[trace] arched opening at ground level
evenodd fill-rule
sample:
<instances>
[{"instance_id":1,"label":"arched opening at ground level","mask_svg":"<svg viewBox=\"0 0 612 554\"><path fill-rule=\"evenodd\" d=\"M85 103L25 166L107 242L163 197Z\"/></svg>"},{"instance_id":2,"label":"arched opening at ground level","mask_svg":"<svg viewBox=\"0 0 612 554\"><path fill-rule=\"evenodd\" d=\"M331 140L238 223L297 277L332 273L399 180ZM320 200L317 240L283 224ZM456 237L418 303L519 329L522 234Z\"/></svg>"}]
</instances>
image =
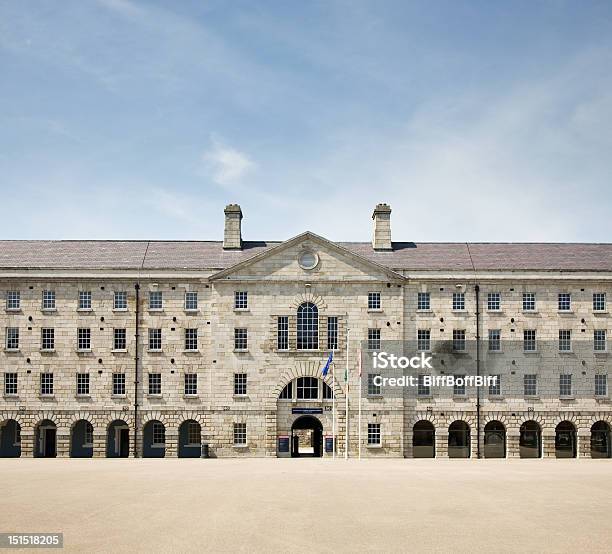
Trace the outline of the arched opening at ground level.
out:
<instances>
[{"instance_id":1,"label":"arched opening at ground level","mask_svg":"<svg viewBox=\"0 0 612 554\"><path fill-rule=\"evenodd\" d=\"M448 439L448 458L470 458L470 427L465 421L455 421L449 426Z\"/></svg>"},{"instance_id":2,"label":"arched opening at ground level","mask_svg":"<svg viewBox=\"0 0 612 554\"><path fill-rule=\"evenodd\" d=\"M108 458L129 457L130 443L129 428L127 423L122 420L113 420L108 427L107 436L106 454Z\"/></svg>"},{"instance_id":3,"label":"arched opening at ground level","mask_svg":"<svg viewBox=\"0 0 612 554\"><path fill-rule=\"evenodd\" d=\"M77 458L86 458L93 457L93 426L88 420L78 420L72 427L71 434L70 457Z\"/></svg>"},{"instance_id":4,"label":"arched opening at ground level","mask_svg":"<svg viewBox=\"0 0 612 554\"><path fill-rule=\"evenodd\" d=\"M197 458L201 456L201 426L196 420L185 420L179 428L179 441L178 456L184 458Z\"/></svg>"},{"instance_id":5,"label":"arched opening at ground level","mask_svg":"<svg viewBox=\"0 0 612 554\"><path fill-rule=\"evenodd\" d=\"M577 454L577 434L574 425L568 421L563 421L558 424L555 430L555 454L556 458L575 458Z\"/></svg>"},{"instance_id":6,"label":"arched opening at ground level","mask_svg":"<svg viewBox=\"0 0 612 554\"><path fill-rule=\"evenodd\" d=\"M57 457L57 429L55 423L49 420L43 420L37 425L35 433L35 457Z\"/></svg>"},{"instance_id":7,"label":"arched opening at ground level","mask_svg":"<svg viewBox=\"0 0 612 554\"><path fill-rule=\"evenodd\" d=\"M504 425L499 421L490 421L485 425L484 432L484 458L505 458L506 454L506 431Z\"/></svg>"},{"instance_id":8,"label":"arched opening at ground level","mask_svg":"<svg viewBox=\"0 0 612 554\"><path fill-rule=\"evenodd\" d=\"M413 458L435 458L435 430L434 425L429 421L423 420L416 423L413 428Z\"/></svg>"},{"instance_id":9,"label":"arched opening at ground level","mask_svg":"<svg viewBox=\"0 0 612 554\"><path fill-rule=\"evenodd\" d=\"M604 421L597 421L591 428L591 458L608 458L612 457L610 437L611 433L610 425Z\"/></svg>"},{"instance_id":10,"label":"arched opening at ground level","mask_svg":"<svg viewBox=\"0 0 612 554\"><path fill-rule=\"evenodd\" d=\"M15 458L21 456L21 428L18 422L12 419L9 419L4 421L0 422L0 457L7 458Z\"/></svg>"},{"instance_id":11,"label":"arched opening at ground level","mask_svg":"<svg viewBox=\"0 0 612 554\"><path fill-rule=\"evenodd\" d=\"M538 423L531 420L523 423L520 428L519 447L519 453L521 458L541 458L541 429Z\"/></svg>"},{"instance_id":12,"label":"arched opening at ground level","mask_svg":"<svg viewBox=\"0 0 612 554\"><path fill-rule=\"evenodd\" d=\"M323 431L323 427L318 418L308 415L297 418L294 422L291 429L291 457L321 457L323 453L323 439L322 435Z\"/></svg>"},{"instance_id":13,"label":"arched opening at ground level","mask_svg":"<svg viewBox=\"0 0 612 554\"><path fill-rule=\"evenodd\" d=\"M161 458L165 457L166 436L165 437L166 431L165 426L160 422L156 420L151 420L144 425L143 432L143 457L148 458Z\"/></svg>"}]
</instances>

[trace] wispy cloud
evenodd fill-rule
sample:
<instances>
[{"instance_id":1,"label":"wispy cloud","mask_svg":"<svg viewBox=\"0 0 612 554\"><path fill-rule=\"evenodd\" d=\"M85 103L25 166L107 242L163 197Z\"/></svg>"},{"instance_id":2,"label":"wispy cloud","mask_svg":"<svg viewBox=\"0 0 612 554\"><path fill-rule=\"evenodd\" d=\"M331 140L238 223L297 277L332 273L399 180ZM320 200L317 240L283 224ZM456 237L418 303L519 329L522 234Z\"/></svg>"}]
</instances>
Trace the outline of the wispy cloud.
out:
<instances>
[{"instance_id":1,"label":"wispy cloud","mask_svg":"<svg viewBox=\"0 0 612 554\"><path fill-rule=\"evenodd\" d=\"M211 147L202 154L203 173L209 175L216 184L224 186L240 182L249 173L255 168L255 163L243 152L223 144L217 139L211 140Z\"/></svg>"}]
</instances>

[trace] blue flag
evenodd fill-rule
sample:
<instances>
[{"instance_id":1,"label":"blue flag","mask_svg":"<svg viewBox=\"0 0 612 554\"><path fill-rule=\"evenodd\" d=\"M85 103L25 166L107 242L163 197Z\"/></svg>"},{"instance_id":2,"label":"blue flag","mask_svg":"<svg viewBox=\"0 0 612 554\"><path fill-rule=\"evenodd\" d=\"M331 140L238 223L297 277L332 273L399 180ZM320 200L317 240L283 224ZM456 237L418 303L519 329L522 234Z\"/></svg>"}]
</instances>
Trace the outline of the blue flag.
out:
<instances>
[{"instance_id":1,"label":"blue flag","mask_svg":"<svg viewBox=\"0 0 612 554\"><path fill-rule=\"evenodd\" d=\"M333 359L333 351L331 351L328 358L326 363L322 371L323 378L324 377L327 375L330 365L332 363Z\"/></svg>"}]
</instances>

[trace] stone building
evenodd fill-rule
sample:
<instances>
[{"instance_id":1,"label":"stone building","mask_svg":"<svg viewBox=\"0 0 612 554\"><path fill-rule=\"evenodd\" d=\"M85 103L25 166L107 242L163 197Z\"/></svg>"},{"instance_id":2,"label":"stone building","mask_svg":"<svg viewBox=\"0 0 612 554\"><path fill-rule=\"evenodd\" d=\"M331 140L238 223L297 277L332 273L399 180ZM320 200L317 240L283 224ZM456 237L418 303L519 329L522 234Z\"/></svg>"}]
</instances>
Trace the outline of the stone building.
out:
<instances>
[{"instance_id":1,"label":"stone building","mask_svg":"<svg viewBox=\"0 0 612 554\"><path fill-rule=\"evenodd\" d=\"M5 342L0 354L3 393L0 403L0 455L5 456L142 456L155 457L332 455L335 433L337 454L350 456L379 457L610 457L611 408L609 395L608 304L612 275L612 244L411 243L391 241L391 207L379 203L373 213L372 243L335 243L309 232L282 242L242 241L240 206L226 206L224 241L0 241L0 326ZM413 370L418 386L394 388L379 385L370 353L388 348L404 353L431 352L435 376L497 376L492 385L478 388L458 381L452 387L429 387L421 370ZM333 350L330 372L322 371Z\"/></svg>"}]
</instances>

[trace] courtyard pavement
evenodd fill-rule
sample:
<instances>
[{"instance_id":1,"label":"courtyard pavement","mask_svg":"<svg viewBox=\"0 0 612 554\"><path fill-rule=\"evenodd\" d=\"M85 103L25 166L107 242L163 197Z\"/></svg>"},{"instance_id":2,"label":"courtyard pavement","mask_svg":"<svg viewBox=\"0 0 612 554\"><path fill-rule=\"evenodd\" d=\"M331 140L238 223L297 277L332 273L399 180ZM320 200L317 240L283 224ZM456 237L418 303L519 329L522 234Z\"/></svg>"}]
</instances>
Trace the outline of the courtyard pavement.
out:
<instances>
[{"instance_id":1,"label":"courtyard pavement","mask_svg":"<svg viewBox=\"0 0 612 554\"><path fill-rule=\"evenodd\" d=\"M427 552L608 552L612 550L612 460L380 460L264 459L0 459L0 532L64 532L65 552Z\"/></svg>"}]
</instances>

